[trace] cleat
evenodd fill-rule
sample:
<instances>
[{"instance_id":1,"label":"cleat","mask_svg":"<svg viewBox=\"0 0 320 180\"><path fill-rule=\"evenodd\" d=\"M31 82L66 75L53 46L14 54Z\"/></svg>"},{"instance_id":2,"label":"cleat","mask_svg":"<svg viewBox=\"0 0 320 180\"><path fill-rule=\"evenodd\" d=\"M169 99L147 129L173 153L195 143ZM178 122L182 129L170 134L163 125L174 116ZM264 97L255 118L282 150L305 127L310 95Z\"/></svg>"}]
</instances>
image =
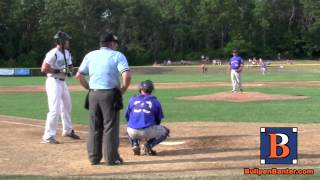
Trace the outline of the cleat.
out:
<instances>
[{"instance_id":1,"label":"cleat","mask_svg":"<svg viewBox=\"0 0 320 180\"><path fill-rule=\"evenodd\" d=\"M141 154L140 149L140 147L138 145L134 145L132 149L134 153L134 155L140 155Z\"/></svg>"},{"instance_id":2,"label":"cleat","mask_svg":"<svg viewBox=\"0 0 320 180\"><path fill-rule=\"evenodd\" d=\"M98 161L93 161L89 163L92 165L99 165L101 163Z\"/></svg>"},{"instance_id":3,"label":"cleat","mask_svg":"<svg viewBox=\"0 0 320 180\"><path fill-rule=\"evenodd\" d=\"M109 166L122 165L123 163L123 159L122 158L118 158L120 159L113 161L115 162L108 163Z\"/></svg>"},{"instance_id":4,"label":"cleat","mask_svg":"<svg viewBox=\"0 0 320 180\"><path fill-rule=\"evenodd\" d=\"M56 138L53 137L51 137L47 139L43 139L41 143L46 144L60 144L60 142L54 139Z\"/></svg>"},{"instance_id":5,"label":"cleat","mask_svg":"<svg viewBox=\"0 0 320 180\"><path fill-rule=\"evenodd\" d=\"M80 137L79 136L75 134L74 130L72 130L71 133L63 133L62 136L67 137L69 137L76 140L80 139Z\"/></svg>"}]
</instances>

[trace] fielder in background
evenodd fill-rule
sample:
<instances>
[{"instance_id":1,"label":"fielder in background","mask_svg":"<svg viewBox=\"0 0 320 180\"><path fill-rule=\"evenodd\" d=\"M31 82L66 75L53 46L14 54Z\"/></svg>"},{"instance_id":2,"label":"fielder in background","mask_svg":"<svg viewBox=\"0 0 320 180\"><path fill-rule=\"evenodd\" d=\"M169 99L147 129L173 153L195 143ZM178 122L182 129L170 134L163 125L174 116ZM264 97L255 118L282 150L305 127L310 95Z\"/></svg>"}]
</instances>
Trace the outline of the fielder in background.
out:
<instances>
[{"instance_id":1,"label":"fielder in background","mask_svg":"<svg viewBox=\"0 0 320 180\"><path fill-rule=\"evenodd\" d=\"M47 116L44 134L42 138L44 143L53 144L60 144L55 138L57 129L58 118L61 117L63 131L61 136L66 136L75 139L81 139L75 132L72 127L71 118L71 99L69 91L67 85L65 81L67 76L71 76L73 67L72 62L72 57L70 51L68 50L69 46L69 42L71 38L67 33L59 31L54 37L56 47L49 51L46 55L41 68L41 72L46 73L47 77L45 86L48 99L49 113L48 111Z\"/></svg>"},{"instance_id":2,"label":"fielder in background","mask_svg":"<svg viewBox=\"0 0 320 180\"><path fill-rule=\"evenodd\" d=\"M169 135L169 129L164 126L160 125L161 121L164 117L161 105L159 101L155 96L151 95L154 89L153 81L147 80L140 83L139 94L131 98L126 111L125 116L128 122L127 130L134 154L135 155L140 155L140 141L147 141L144 145L144 151L146 155L156 155L156 152L152 148L166 139Z\"/></svg>"},{"instance_id":3,"label":"fielder in background","mask_svg":"<svg viewBox=\"0 0 320 180\"><path fill-rule=\"evenodd\" d=\"M238 55L238 51L237 50L233 50L233 56L230 58L228 66L229 72L230 70L232 85L232 92L237 92L237 88L240 92L243 92L241 77L242 69L243 71L244 62L242 58Z\"/></svg>"},{"instance_id":4,"label":"fielder in background","mask_svg":"<svg viewBox=\"0 0 320 180\"><path fill-rule=\"evenodd\" d=\"M262 58L259 58L259 64L262 75L266 75L265 74L267 70L267 65L263 60Z\"/></svg>"},{"instance_id":5,"label":"fielder in background","mask_svg":"<svg viewBox=\"0 0 320 180\"><path fill-rule=\"evenodd\" d=\"M126 57L120 52L116 50L118 46L118 40L116 36L111 33L105 33L100 36L100 49L89 52L84 58L77 73L76 77L84 88L89 89L88 103L89 111L89 131L87 143L87 147L89 159L92 165L99 164L103 156L107 165L119 165L124 163L118 152L119 144L119 125L120 111L123 107L122 100L122 94L124 94L130 85L131 79L131 75ZM89 85L85 78L86 74L90 76ZM119 77L120 73L122 77L122 86Z\"/></svg>"}]
</instances>

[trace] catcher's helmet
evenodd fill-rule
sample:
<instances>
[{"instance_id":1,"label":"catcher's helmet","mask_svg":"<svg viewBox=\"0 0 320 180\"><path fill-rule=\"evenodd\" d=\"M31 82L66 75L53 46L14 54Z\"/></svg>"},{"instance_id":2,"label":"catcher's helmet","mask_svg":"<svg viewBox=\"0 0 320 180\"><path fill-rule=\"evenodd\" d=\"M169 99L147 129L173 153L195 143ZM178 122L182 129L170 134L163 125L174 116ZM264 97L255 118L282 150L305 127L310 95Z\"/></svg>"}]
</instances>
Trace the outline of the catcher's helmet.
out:
<instances>
[{"instance_id":1,"label":"catcher's helmet","mask_svg":"<svg viewBox=\"0 0 320 180\"><path fill-rule=\"evenodd\" d=\"M146 81L142 81L140 85L139 91L140 93L142 89L143 91L150 94L154 90L154 86L152 81L150 80L144 80Z\"/></svg>"},{"instance_id":2,"label":"catcher's helmet","mask_svg":"<svg viewBox=\"0 0 320 180\"><path fill-rule=\"evenodd\" d=\"M64 43L64 42L72 39L71 36L66 33L66 32L59 31L53 36L55 37L53 37L56 42L56 43L61 44L59 43Z\"/></svg>"}]
</instances>

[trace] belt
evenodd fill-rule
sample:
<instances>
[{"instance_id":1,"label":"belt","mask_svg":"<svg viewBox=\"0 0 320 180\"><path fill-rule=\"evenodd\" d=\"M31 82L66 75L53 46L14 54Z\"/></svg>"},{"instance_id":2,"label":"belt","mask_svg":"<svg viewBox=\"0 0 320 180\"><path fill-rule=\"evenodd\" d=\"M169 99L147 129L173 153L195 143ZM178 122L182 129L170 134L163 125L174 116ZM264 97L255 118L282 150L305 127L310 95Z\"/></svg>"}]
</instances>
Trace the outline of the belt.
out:
<instances>
[{"instance_id":1,"label":"belt","mask_svg":"<svg viewBox=\"0 0 320 180\"><path fill-rule=\"evenodd\" d=\"M90 91L97 92L101 92L112 91L112 89L90 89Z\"/></svg>"},{"instance_id":2,"label":"belt","mask_svg":"<svg viewBox=\"0 0 320 180\"><path fill-rule=\"evenodd\" d=\"M65 79L63 78L53 77L53 78L61 81L65 81Z\"/></svg>"}]
</instances>

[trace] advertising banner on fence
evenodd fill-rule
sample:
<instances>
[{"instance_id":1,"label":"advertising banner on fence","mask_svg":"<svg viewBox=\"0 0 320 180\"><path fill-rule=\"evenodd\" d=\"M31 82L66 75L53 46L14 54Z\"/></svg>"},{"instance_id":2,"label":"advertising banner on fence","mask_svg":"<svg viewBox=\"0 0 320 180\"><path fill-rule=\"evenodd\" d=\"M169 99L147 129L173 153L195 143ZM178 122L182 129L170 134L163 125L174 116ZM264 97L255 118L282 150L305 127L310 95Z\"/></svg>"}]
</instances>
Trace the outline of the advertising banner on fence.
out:
<instances>
[{"instance_id":1,"label":"advertising banner on fence","mask_svg":"<svg viewBox=\"0 0 320 180\"><path fill-rule=\"evenodd\" d=\"M14 71L14 75L17 76L29 76L30 74L30 69L15 69Z\"/></svg>"},{"instance_id":2,"label":"advertising banner on fence","mask_svg":"<svg viewBox=\"0 0 320 180\"><path fill-rule=\"evenodd\" d=\"M0 75L5 75L6 76L10 75L14 75L14 69L0 69Z\"/></svg>"}]
</instances>

